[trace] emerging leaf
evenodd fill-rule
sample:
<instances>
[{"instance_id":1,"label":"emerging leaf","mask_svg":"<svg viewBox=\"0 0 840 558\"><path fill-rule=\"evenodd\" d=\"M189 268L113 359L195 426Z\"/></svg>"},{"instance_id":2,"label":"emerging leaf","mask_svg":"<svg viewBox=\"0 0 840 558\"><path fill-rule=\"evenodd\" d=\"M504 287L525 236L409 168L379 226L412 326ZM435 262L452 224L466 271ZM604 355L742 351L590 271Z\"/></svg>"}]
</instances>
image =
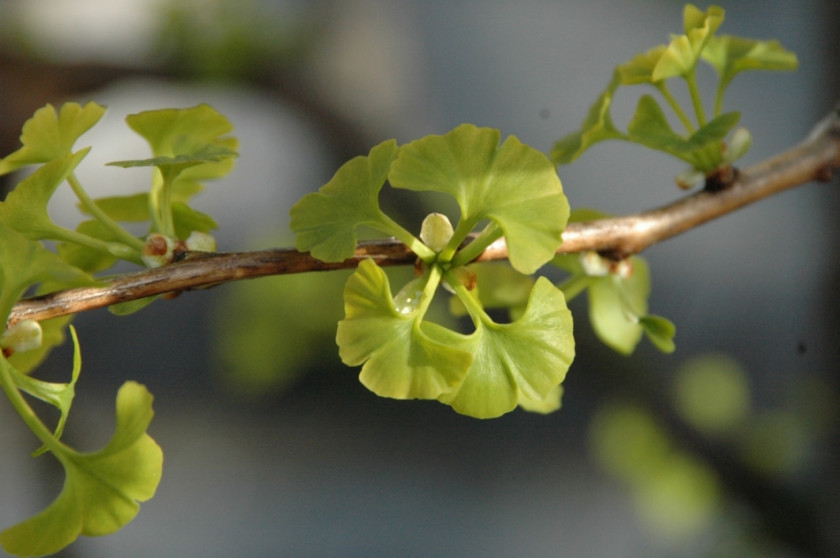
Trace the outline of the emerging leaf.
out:
<instances>
[{"instance_id":1,"label":"emerging leaf","mask_svg":"<svg viewBox=\"0 0 840 558\"><path fill-rule=\"evenodd\" d=\"M21 137L22 147L5 158L0 160L0 175L8 173L28 165L44 163L69 155L76 140L99 120L105 112L105 108L94 103L90 102L83 107L76 103L65 103L57 114L53 106L48 104L35 112L33 116L24 124Z\"/></svg>"},{"instance_id":2,"label":"emerging leaf","mask_svg":"<svg viewBox=\"0 0 840 558\"><path fill-rule=\"evenodd\" d=\"M462 235L453 237L452 242L459 242L482 220L490 219L500 227L508 246L511 265L520 272L530 274L549 261L561 243L561 235L569 215L569 206L554 167L545 156L511 135L499 146L500 131L463 124L444 135L431 135L404 145L388 176L391 186L417 191L434 191L451 194L460 206L462 217L456 228Z\"/></svg>"},{"instance_id":3,"label":"emerging leaf","mask_svg":"<svg viewBox=\"0 0 840 558\"><path fill-rule=\"evenodd\" d=\"M662 54L653 71L652 78L654 82L677 76L686 76L693 72L695 67L706 44L723 22L724 16L724 9L713 5L704 13L691 4L687 4L684 10L684 35L675 36Z\"/></svg>"},{"instance_id":4,"label":"emerging leaf","mask_svg":"<svg viewBox=\"0 0 840 558\"><path fill-rule=\"evenodd\" d=\"M0 533L0 543L5 551L19 556L40 556L57 552L71 543L80 535L96 536L113 533L133 519L139 510L138 501L145 501L153 496L161 477L162 465L162 453L159 446L145 433L152 417L152 397L142 385L128 381L118 391L116 407L116 430L111 440L102 450L92 453L80 453L56 441L50 447L63 466L66 474L64 488L54 502L39 514Z\"/></svg>"},{"instance_id":5,"label":"emerging leaf","mask_svg":"<svg viewBox=\"0 0 840 558\"><path fill-rule=\"evenodd\" d=\"M643 53L637 55L625 64L619 66L617 70L621 78L620 85L650 84L654 84L653 75L653 71L666 49L666 45L658 45Z\"/></svg>"},{"instance_id":6,"label":"emerging leaf","mask_svg":"<svg viewBox=\"0 0 840 558\"><path fill-rule=\"evenodd\" d=\"M614 93L622 82L622 75L616 70L609 85L590 108L587 116L579 130L563 138L555 143L550 155L553 162L558 165L567 164L575 160L587 149L592 145L598 142L611 139L627 139L626 135L619 131L613 123L610 111L610 107Z\"/></svg>"}]
</instances>

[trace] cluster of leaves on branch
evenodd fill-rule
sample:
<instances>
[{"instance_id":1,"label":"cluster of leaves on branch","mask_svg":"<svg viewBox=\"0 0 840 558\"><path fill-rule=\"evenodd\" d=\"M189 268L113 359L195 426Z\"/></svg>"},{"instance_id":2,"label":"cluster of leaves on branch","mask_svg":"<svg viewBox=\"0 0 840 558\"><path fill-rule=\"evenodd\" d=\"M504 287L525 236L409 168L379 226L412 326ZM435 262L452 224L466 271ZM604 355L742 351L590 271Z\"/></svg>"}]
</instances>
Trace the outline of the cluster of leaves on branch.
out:
<instances>
[{"instance_id":1,"label":"cluster of leaves on branch","mask_svg":"<svg viewBox=\"0 0 840 558\"><path fill-rule=\"evenodd\" d=\"M571 212L554 164L570 162L598 140L624 139L667 152L693 165L683 183L710 176L742 155L751 143L747 131L735 131L728 143L724 141L739 121L739 113L722 113L723 91L737 73L747 69L791 69L797 60L777 43L713 35L723 20L723 10L714 6L705 13L690 5L685 8L685 33L619 66L607 90L593 106L580 131L558 142L549 157L497 130L464 124L443 135L433 135L399 146L389 139L343 165L325 186L301 199L290 211L298 249L326 262L340 262L354 255L359 227L373 228L406 244L417 255L416 276L395 293L386 274L373 260L363 260L344 286L344 314L335 337L342 361L361 368L360 381L378 395L391 398L437 400L468 416L495 418L518 408L544 413L559 409L563 382L575 354L572 318L566 301L583 292L588 293L590 321L605 345L629 355L645 335L662 351L674 351L674 326L668 320L648 313L649 269L638 255L617 262L595 252L557 256L567 221L599 219L602 215L589 209ZM66 103L57 111L48 104L24 124L20 149L0 160L0 174L36 166L0 204L0 316L7 325L1 339L0 384L11 404L42 445L34 454L51 453L66 469L65 485L56 500L42 512L0 533L3 550L18 555L43 555L58 551L81 535L111 534L136 516L139 502L151 498L161 477L162 451L146 432L152 416L152 397L143 385L127 381L116 395L116 432L103 450L81 453L60 441L80 375L81 359L77 334L71 329L75 355L68 383L49 383L30 375L50 349L63 341L71 318L7 323L13 306L22 296L99 283L97 276L121 260L152 268L169 264L185 251L215 251L214 219L188 205L205 181L221 177L231 170L237 144L229 122L209 106L149 111L127 117L128 125L149 143L152 157L109 163L120 168L149 167L152 175L148 192L93 200L75 173L91 148L73 149L78 138L100 120L106 109L95 104ZM395 189L449 194L461 209L453 228L448 215L431 212L416 236L381 209L378 198L386 181ZM626 134L615 129L608 109L617 87L646 82L657 89L686 128L685 135L674 132L656 99L643 95ZM85 219L73 229L52 221L47 203L65 182L75 194ZM718 70L720 81L712 119L707 121L696 83L695 68L701 58ZM430 320L430 305L443 289L450 293L449 310L467 324L467 333ZM697 122L690 121L665 84L672 77L682 77L688 85ZM510 264L472 264L489 245L504 238ZM52 430L34 413L24 394L57 407L60 417ZM114 313L129 314L152 302L151 297L111 307ZM546 276L532 277L544 267L569 275L556 284ZM149 224L141 237L127 230L141 223ZM511 321L502 321L496 309L507 310Z\"/></svg>"},{"instance_id":2,"label":"cluster of leaves on branch","mask_svg":"<svg viewBox=\"0 0 840 558\"><path fill-rule=\"evenodd\" d=\"M0 204L0 314L5 324L15 302L24 295L100 283L93 276L121 260L152 267L170 262L178 250L214 250L215 242L208 232L217 226L212 218L189 207L189 199L203 188L201 181L222 176L231 169L237 140L226 135L233 127L210 106L152 111L128 116L128 125L148 141L153 158L111 163L123 167L153 167L150 192L95 200L90 197L74 171L90 151L90 147L72 151L77 139L101 119L106 108L93 104L66 103L57 112L50 104L39 110L23 126L20 149L0 160L0 175L29 166L37 166ZM28 319L8 326L2 337L3 356L0 360L0 385L14 408L43 445L34 455L50 452L64 467L66 478L61 493L46 510L0 533L3 550L20 556L53 554L82 535L101 535L114 532L132 519L139 510L138 502L151 498L158 486L162 469L162 451L146 432L152 417L152 396L143 385L128 381L119 390L116 403L116 431L108 444L98 452L82 453L60 441L73 400L82 363L76 332L72 332L75 356L68 383L45 382L29 374L54 346L63 341L70 316L39 323ZM77 195L80 210L88 217L73 230L53 221L48 213L48 201L64 182ZM23 394L57 407L60 417L55 428L50 430L35 413ZM127 314L151 302L149 298L112 307L114 313ZM122 224L148 221L148 234L134 237ZM43 242L54 242L57 250L51 252Z\"/></svg>"},{"instance_id":3,"label":"cluster of leaves on branch","mask_svg":"<svg viewBox=\"0 0 840 558\"><path fill-rule=\"evenodd\" d=\"M745 70L794 70L798 64L797 57L775 40L764 41L733 36L714 34L724 21L725 10L713 5L705 12L688 3L684 10L684 34L673 36L667 45L658 45L617 67L608 86L592 106L580 129L558 141L551 152L551 158L558 164L569 164L596 142L613 139L635 142L651 149L662 151L688 163L691 167L677 177L677 184L687 189L701 184L709 179L725 181L725 171L751 147L752 137L746 127L735 128L740 120L740 112L723 112L724 93L734 77ZM609 107L619 87L640 84L652 86L666 102L685 130L682 134L674 130L660 103L654 96L646 94L641 97L626 132L619 130L613 121ZM707 115L697 82L696 68L701 60L709 64L717 72L718 80L711 119ZM695 120L693 121L669 88L668 82L674 78L684 79L690 97Z\"/></svg>"}]
</instances>

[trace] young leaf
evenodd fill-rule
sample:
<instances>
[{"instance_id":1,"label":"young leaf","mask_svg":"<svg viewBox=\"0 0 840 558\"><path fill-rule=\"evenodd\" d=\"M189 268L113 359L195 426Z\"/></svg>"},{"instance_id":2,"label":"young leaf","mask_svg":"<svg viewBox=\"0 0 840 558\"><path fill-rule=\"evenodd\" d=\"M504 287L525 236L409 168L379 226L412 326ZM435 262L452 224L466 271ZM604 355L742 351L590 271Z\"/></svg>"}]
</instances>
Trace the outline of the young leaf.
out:
<instances>
[{"instance_id":1,"label":"young leaf","mask_svg":"<svg viewBox=\"0 0 840 558\"><path fill-rule=\"evenodd\" d=\"M75 153L57 158L44 165L18 184L0 205L0 221L31 239L56 238L63 238L62 227L54 223L47 213L47 205L57 187L68 177L87 154L90 148L85 148Z\"/></svg>"},{"instance_id":2,"label":"young leaf","mask_svg":"<svg viewBox=\"0 0 840 558\"><path fill-rule=\"evenodd\" d=\"M795 54L787 50L776 40L762 41L732 36L717 36L711 38L702 53L702 58L715 68L720 76L722 87L726 87L729 83L738 73L748 70L773 70L782 71L793 70L798 67L798 61Z\"/></svg>"},{"instance_id":3,"label":"young leaf","mask_svg":"<svg viewBox=\"0 0 840 558\"><path fill-rule=\"evenodd\" d=\"M359 380L369 389L380 396L402 399L419 398L432 400L460 383L472 362L472 354L452 344L463 344L462 337L436 324L423 322L423 311L418 308L405 314L399 312L394 304L387 276L372 260L363 260L345 286L345 318L339 322L336 339L342 361L349 366L363 365Z\"/></svg>"},{"instance_id":4,"label":"young leaf","mask_svg":"<svg viewBox=\"0 0 840 558\"><path fill-rule=\"evenodd\" d=\"M612 79L607 88L598 98L590 108L587 117L583 122L580 129L556 142L550 153L551 160L557 165L568 164L576 159L593 144L610 139L627 139L626 135L618 130L614 124L610 112L610 106L616 90L621 84L622 77L619 72L615 71Z\"/></svg>"},{"instance_id":5,"label":"young leaf","mask_svg":"<svg viewBox=\"0 0 840 558\"><path fill-rule=\"evenodd\" d=\"M572 317L566 305L563 293L542 276L534 286L525 312L521 318L509 324L496 324L485 315L476 317L476 331L468 337L474 347L473 364L460 386L453 391L440 395L439 400L452 406L457 412L478 418L493 418L509 412L523 401L545 401L562 381L574 357L575 345L572 329ZM461 296L473 296L462 292Z\"/></svg>"},{"instance_id":6,"label":"young leaf","mask_svg":"<svg viewBox=\"0 0 840 558\"><path fill-rule=\"evenodd\" d=\"M128 381L118 391L116 406L116 430L110 441L102 450L92 453L80 453L55 440L49 447L65 469L66 477L62 491L53 503L40 513L0 533L0 543L5 551L19 556L39 556L57 552L71 543L80 535L96 536L113 533L133 519L139 510L138 501L145 501L153 496L161 477L163 452L146 432L152 417L152 397L142 385Z\"/></svg>"},{"instance_id":7,"label":"young leaf","mask_svg":"<svg viewBox=\"0 0 840 558\"><path fill-rule=\"evenodd\" d=\"M343 164L329 182L320 188L318 192L307 194L290 209L290 227L296 234L296 248L301 251L308 251L317 259L330 262L344 261L355 253L357 238L356 230L359 226L367 225L399 237L405 241L411 235L385 215L379 207L378 196L399 149L394 140L388 140L372 148L368 156L358 156ZM412 245L423 245L418 239Z\"/></svg>"},{"instance_id":8,"label":"young leaf","mask_svg":"<svg viewBox=\"0 0 840 558\"><path fill-rule=\"evenodd\" d=\"M403 146L388 176L391 186L417 191L434 191L451 194L460 206L462 216L456 230L464 236L455 235L449 244L458 243L482 220L489 219L500 227L508 246L511 265L522 273L531 274L551 259L562 241L561 236L569 214L569 206L554 167L544 155L510 136L499 146L500 131L463 124L444 135L432 135L409 143Z\"/></svg>"},{"instance_id":9,"label":"young leaf","mask_svg":"<svg viewBox=\"0 0 840 558\"><path fill-rule=\"evenodd\" d=\"M23 374L29 374L33 369L39 365L52 349L64 342L66 327L71 320L73 316L65 316L39 322L42 330L42 340L39 348L23 352L16 352L7 359L9 363L14 369Z\"/></svg>"},{"instance_id":10,"label":"young leaf","mask_svg":"<svg viewBox=\"0 0 840 558\"><path fill-rule=\"evenodd\" d=\"M90 101L83 107L76 103L65 103L57 114L53 106L48 104L35 112L33 116L24 124L21 137L22 147L5 158L0 160L0 175L8 173L27 165L45 163L68 155L79 136L95 125L105 112L105 108Z\"/></svg>"},{"instance_id":11,"label":"young leaf","mask_svg":"<svg viewBox=\"0 0 840 558\"><path fill-rule=\"evenodd\" d=\"M507 308L512 319L516 319L524 313L535 280L530 276L518 273L505 263L493 262L470 264L467 269L475 275L476 281L474 292L484 308ZM462 316L467 315L467 310L460 298L453 295L450 299L450 311L456 316Z\"/></svg>"},{"instance_id":12,"label":"young leaf","mask_svg":"<svg viewBox=\"0 0 840 558\"><path fill-rule=\"evenodd\" d=\"M687 76L692 73L706 44L723 22L724 16L724 9L712 5L707 12L703 12L691 4L686 4L684 11L684 35L675 36L662 54L653 71L652 78L654 82L677 76Z\"/></svg>"},{"instance_id":13,"label":"young leaf","mask_svg":"<svg viewBox=\"0 0 840 558\"><path fill-rule=\"evenodd\" d=\"M654 84L653 75L654 69L661 58L667 47L664 45L658 45L643 53L638 54L625 64L618 66L617 70L620 76L620 85L650 84Z\"/></svg>"},{"instance_id":14,"label":"young leaf","mask_svg":"<svg viewBox=\"0 0 840 558\"><path fill-rule=\"evenodd\" d=\"M648 306L647 301L650 290L650 278L647 264L642 258L633 257L631 261L633 268L632 276L626 279L610 274L592 283L588 290L590 322L597 336L608 346L620 353L627 355L632 353L642 337L643 329L639 324L639 317L647 315Z\"/></svg>"}]
</instances>

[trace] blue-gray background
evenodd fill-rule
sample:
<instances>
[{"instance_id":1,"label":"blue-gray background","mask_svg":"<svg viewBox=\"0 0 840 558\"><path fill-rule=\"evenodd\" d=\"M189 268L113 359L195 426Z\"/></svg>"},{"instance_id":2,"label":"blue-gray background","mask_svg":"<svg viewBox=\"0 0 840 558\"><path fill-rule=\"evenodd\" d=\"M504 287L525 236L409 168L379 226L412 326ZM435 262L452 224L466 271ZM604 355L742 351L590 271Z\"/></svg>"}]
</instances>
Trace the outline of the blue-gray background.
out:
<instances>
[{"instance_id":1,"label":"blue-gray background","mask_svg":"<svg viewBox=\"0 0 840 558\"><path fill-rule=\"evenodd\" d=\"M142 381L155 395L156 415L150 431L165 449L165 470L158 494L122 532L102 539L83 539L61 556L570 556L726 556L755 530L762 556L807 556L761 531L762 516L748 499L722 497L719 517L702 530L674 541L641 521L627 487L604 473L590 456L587 440L591 416L606 396L635 383L642 392L667 390L670 374L693 356L709 352L728 353L749 373L756 408L774 408L812 379L828 394L837 388L837 181L789 191L647 251L655 284L650 308L677 323L677 353L664 356L644 344L630 360L612 356L588 334L583 304L578 304L579 353L566 382L563 410L546 417L519 412L485 423L460 416L440 404L379 400L357 383L355 370L333 366L336 349L328 341L286 392L257 399L228 397L214 348L224 327L231 285L156 304L128 320L95 311L76 318L85 364L67 438L91 450L108 437L116 388L127 379ZM207 79L213 61L157 72L179 53L155 48L168 8L184 9L210 37L227 22L212 19L216 3L125 0L0 2L0 28L7 50L58 67L81 63L122 69L94 87L45 85L38 66L0 76L0 98L29 83L30 112L47 101L92 100L110 106L106 120L78 143L96 146L79 174L96 196L140 189L146 176L99 168L97 163L142 156L144 146L121 124L125 114L152 108L210 103L232 120L242 155L229 179L209 186L197 205L218 218L221 250L289 243L287 211L295 200L324 183L343 160L390 136L402 142L469 122L498 128L543 151L578 125L617 64L681 31L681 3L672 1L304 2L220 3L241 8L258 44L285 52L237 80ZM727 98L756 138L744 164L755 163L798 142L837 99L838 10L832 1L727 2L723 33L778 39L801 58L797 73L754 73L735 80ZM626 144L602 144L559 173L572 205L621 214L661 205L682 195L671 180L683 167L669 159ZM7 406L0 403L0 525L7 526L42 508L61 487L49 457L28 458L34 441ZM818 509L816 530L838 549L836 430L828 427L819 444L809 445L794 472L769 483ZM638 92L619 95L613 112L622 126L629 120ZM18 129L23 120L7 103L0 110L1 127ZM73 219L69 197L51 207L57 219ZM60 372L70 366L66 349L49 366ZM283 50L283 36L305 46ZM276 320L294 326L295 315L277 315Z\"/></svg>"}]
</instances>

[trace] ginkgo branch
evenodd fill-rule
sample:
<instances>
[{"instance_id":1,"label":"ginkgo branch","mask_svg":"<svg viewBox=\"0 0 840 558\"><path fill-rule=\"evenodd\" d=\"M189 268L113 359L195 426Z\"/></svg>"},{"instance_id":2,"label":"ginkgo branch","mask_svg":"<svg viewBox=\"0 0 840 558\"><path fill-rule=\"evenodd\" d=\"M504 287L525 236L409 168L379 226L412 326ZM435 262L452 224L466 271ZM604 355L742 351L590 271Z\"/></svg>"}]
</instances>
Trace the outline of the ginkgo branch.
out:
<instances>
[{"instance_id":1,"label":"ginkgo branch","mask_svg":"<svg viewBox=\"0 0 840 558\"><path fill-rule=\"evenodd\" d=\"M652 245L779 192L813 181L829 181L840 166L840 105L830 115L821 121L801 144L752 167L741 170L727 187L719 191L703 190L662 207L630 215L569 224L563 234L563 242L557 253L596 251L611 258L620 259L640 252ZM338 263L326 263L293 249L279 249L234 253L183 253L179 262L163 267L131 273L107 280L103 286L70 289L24 300L15 305L8 322L9 327L23 319L44 320L147 297L205 287L238 280L274 275L353 268L368 257L381 266L411 265L418 257L397 239L360 242L353 257ZM502 260L508 257L507 247L502 237L486 248L476 260L481 261Z\"/></svg>"}]
</instances>

